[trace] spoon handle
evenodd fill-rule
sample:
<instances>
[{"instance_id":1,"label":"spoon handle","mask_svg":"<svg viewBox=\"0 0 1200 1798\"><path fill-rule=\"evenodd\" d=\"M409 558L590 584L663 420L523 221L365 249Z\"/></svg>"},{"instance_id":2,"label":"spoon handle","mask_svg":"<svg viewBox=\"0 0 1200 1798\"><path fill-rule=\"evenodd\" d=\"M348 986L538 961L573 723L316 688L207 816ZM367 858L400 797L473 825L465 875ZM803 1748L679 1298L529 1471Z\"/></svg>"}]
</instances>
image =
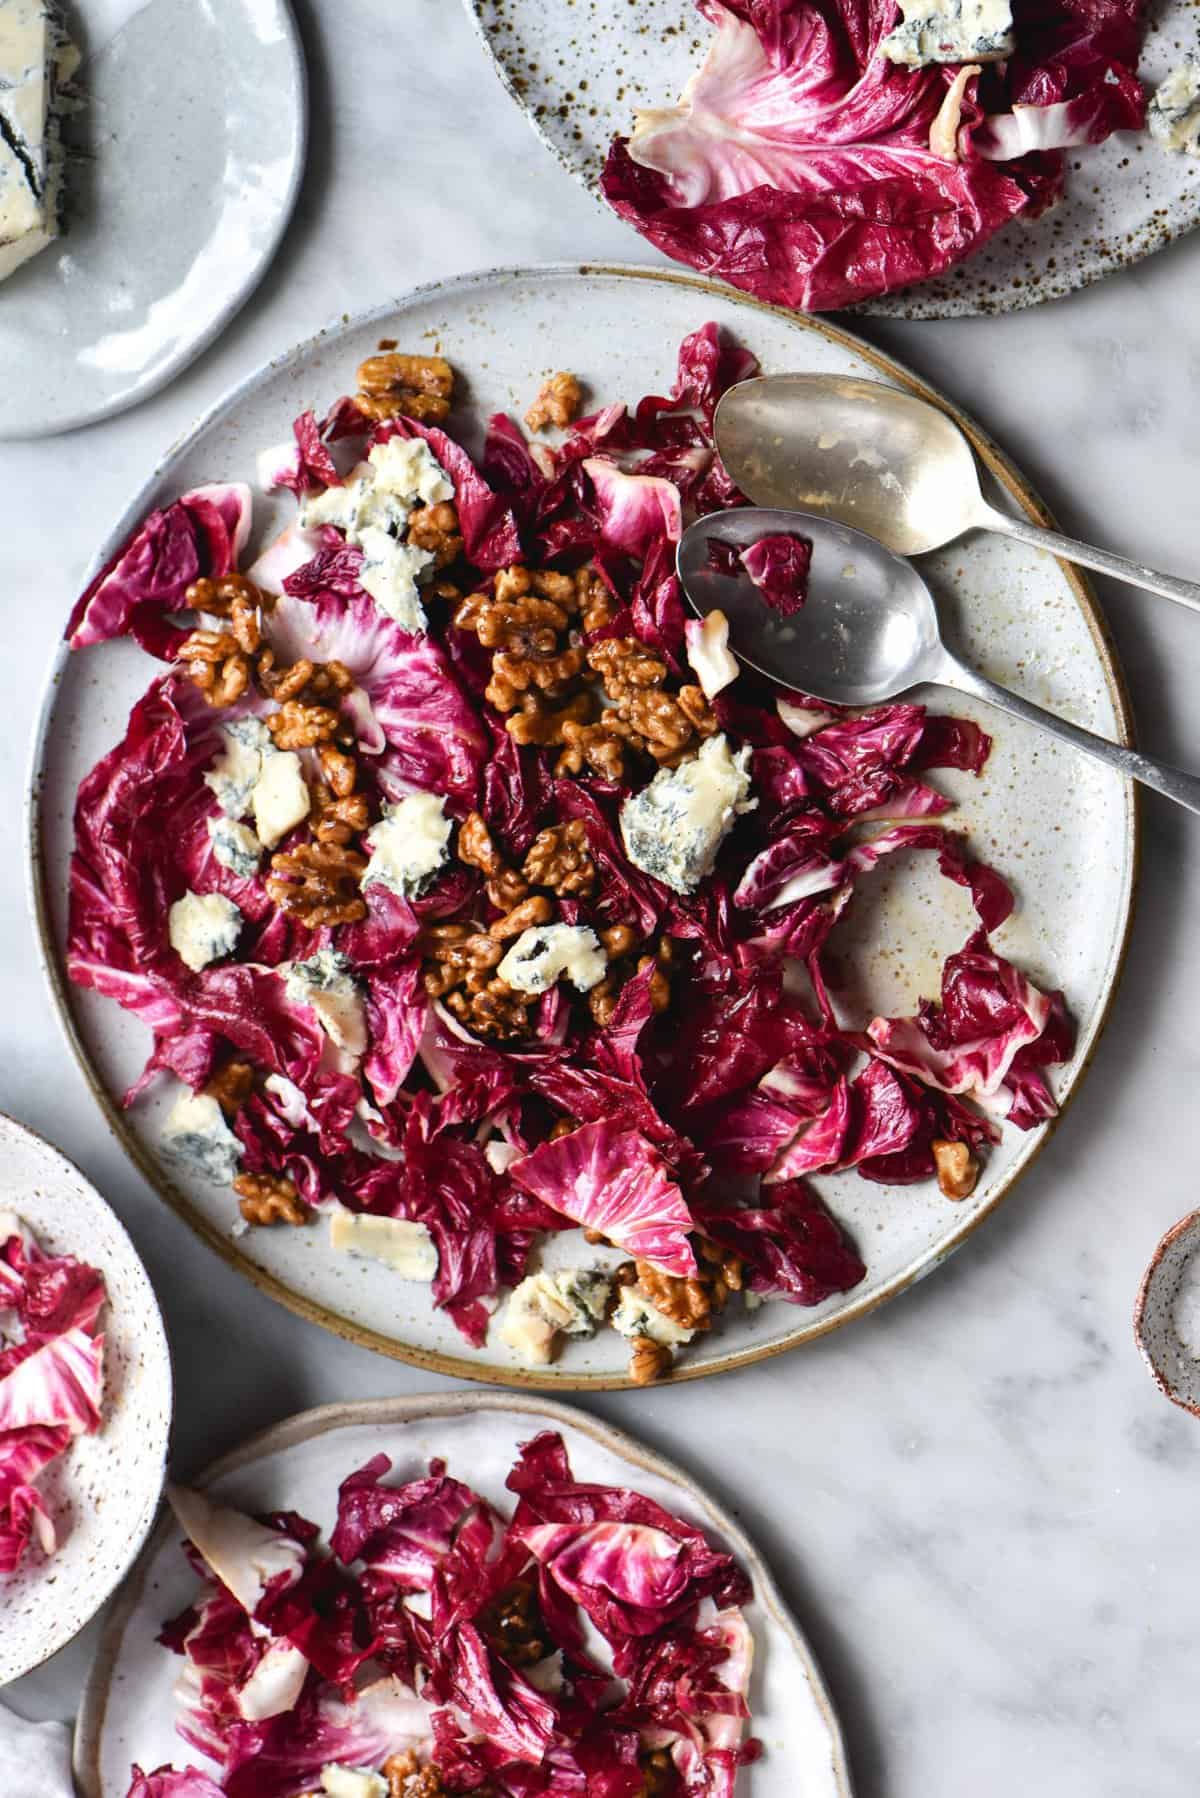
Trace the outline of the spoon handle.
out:
<instances>
[{"instance_id":1,"label":"spoon handle","mask_svg":"<svg viewBox=\"0 0 1200 1798\"><path fill-rule=\"evenodd\" d=\"M1193 610L1200 611L1200 584L1164 574L1124 558L1013 517L985 504L975 521L981 526L1050 552L1060 558L1165 597Z\"/></svg>"},{"instance_id":2,"label":"spoon handle","mask_svg":"<svg viewBox=\"0 0 1200 1798\"><path fill-rule=\"evenodd\" d=\"M930 678L980 699L1002 711L1048 733L1120 773L1134 779L1193 812L1200 813L1200 778L1085 730L1024 699L982 675L946 652L942 664Z\"/></svg>"}]
</instances>

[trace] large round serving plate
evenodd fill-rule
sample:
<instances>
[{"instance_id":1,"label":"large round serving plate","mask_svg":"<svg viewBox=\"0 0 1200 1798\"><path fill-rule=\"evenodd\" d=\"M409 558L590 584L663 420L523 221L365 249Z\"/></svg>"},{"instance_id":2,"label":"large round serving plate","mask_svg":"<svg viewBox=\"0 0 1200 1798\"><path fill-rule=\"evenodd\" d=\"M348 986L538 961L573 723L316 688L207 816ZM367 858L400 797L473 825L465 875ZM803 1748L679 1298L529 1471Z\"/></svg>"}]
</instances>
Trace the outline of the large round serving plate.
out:
<instances>
[{"instance_id":1,"label":"large round serving plate","mask_svg":"<svg viewBox=\"0 0 1200 1798\"><path fill-rule=\"evenodd\" d=\"M635 0L615 6L611 0L464 0L502 83L550 151L603 205L599 179L614 135L629 136L636 110L673 104L702 61L712 34L691 0ZM1119 133L1100 146L1069 152L1066 199L1039 221L1011 223L973 257L944 276L864 305L864 311L913 319L999 313L1061 297L1152 254L1200 223L1200 162L1183 154L1168 154L1144 134ZM1197 44L1197 16L1192 0L1166 0L1153 7L1140 73L1152 88Z\"/></svg>"},{"instance_id":2,"label":"large round serving plate","mask_svg":"<svg viewBox=\"0 0 1200 1798\"><path fill-rule=\"evenodd\" d=\"M573 267L479 273L426 289L302 343L231 394L168 455L98 552L98 566L153 504L208 479L253 477L255 451L286 437L293 414L338 395L380 338L442 350L460 370L470 407L454 428L478 439L480 422L496 409L522 413L547 370L576 369L597 402L668 390L679 339L711 317L755 350L768 372L799 369L872 375L947 404L907 372L846 333L742 300L697 278L630 268ZM142 1027L111 1003L67 985L62 961L73 798L80 778L121 735L129 709L154 673L150 662L129 643L57 660L36 737L31 818L34 895L51 986L74 1048L113 1127L153 1184L209 1243L275 1297L339 1333L427 1367L478 1379L563 1387L623 1384L627 1345L612 1332L570 1344L555 1367L530 1374L497 1341L473 1353L430 1303L427 1288L400 1283L384 1268L329 1254L325 1227L230 1234L238 1214L231 1194L200 1183L182 1185L157 1161L155 1143L171 1095L159 1094L125 1114L118 1101L140 1069L148 1046ZM1062 986L1079 1027L1078 1056L1056 1081L1065 1104L1084 1070L1112 999L1129 926L1136 861L1134 793L1116 777L1037 734L954 699L953 709L984 721L996 744L984 776L936 776L961 804L949 817L1015 884L1020 904L995 941L1044 986ZM1126 741L1129 721L1119 675L1087 585L1046 556L994 536L975 536L922 563L967 654L990 675L1101 734ZM857 1290L810 1311L775 1302L750 1313L739 1308L679 1361L679 1376L693 1377L783 1350L863 1314L919 1277L965 1239L1010 1188L1045 1140L1045 1131L1007 1131L969 1202L953 1206L930 1184L892 1190L845 1175L816 1182L859 1241L869 1272ZM849 981L842 1001L895 1014L936 991L944 955L962 945L974 924L966 899L915 856L866 886L831 944ZM998 501L1044 520L1047 514L1018 474L976 428L956 414L974 441ZM293 504L287 497L256 504L256 532L275 529ZM555 1258L578 1248L570 1235L552 1245Z\"/></svg>"},{"instance_id":3,"label":"large round serving plate","mask_svg":"<svg viewBox=\"0 0 1200 1798\"><path fill-rule=\"evenodd\" d=\"M58 1536L57 1551L47 1559L33 1543L15 1573L0 1577L0 1687L32 1669L70 1641L106 1601L136 1557L157 1514L163 1486L172 1410L172 1373L165 1330L150 1280L127 1234L106 1202L65 1157L29 1129L0 1113L0 1211L15 1212L47 1252L72 1255L103 1273L108 1298L100 1319L104 1342L104 1385L99 1432L80 1436L38 1479Z\"/></svg>"},{"instance_id":4,"label":"large round serving plate","mask_svg":"<svg viewBox=\"0 0 1200 1798\"><path fill-rule=\"evenodd\" d=\"M378 1452L390 1456L396 1481L419 1476L433 1456L509 1515L515 1502L503 1483L521 1444L546 1428L562 1434L576 1478L636 1489L705 1530L715 1545L734 1553L753 1581L754 1598L745 1612L755 1639L751 1728L765 1746L762 1758L738 1777L739 1798L850 1798L851 1784L840 1730L811 1650L763 1562L736 1522L679 1469L649 1453L635 1440L566 1407L531 1399L462 1393L324 1406L277 1425L222 1459L194 1482L224 1502L254 1513L294 1508L329 1532L340 1481ZM163 1622L191 1601L197 1582L182 1553L180 1526L168 1512L152 1538L106 1626L80 1712L75 1741L75 1772L82 1798L126 1798L131 1761L145 1768L197 1759L175 1733L177 1659L154 1642Z\"/></svg>"}]
</instances>

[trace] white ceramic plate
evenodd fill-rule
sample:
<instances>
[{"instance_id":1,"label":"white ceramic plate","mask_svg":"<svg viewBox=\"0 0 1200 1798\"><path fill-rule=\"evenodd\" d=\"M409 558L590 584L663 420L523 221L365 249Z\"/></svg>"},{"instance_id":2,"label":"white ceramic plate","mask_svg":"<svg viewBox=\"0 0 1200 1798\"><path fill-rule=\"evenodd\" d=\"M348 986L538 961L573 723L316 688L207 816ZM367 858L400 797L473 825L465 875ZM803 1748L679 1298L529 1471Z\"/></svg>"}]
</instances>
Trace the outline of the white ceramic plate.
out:
<instances>
[{"instance_id":1,"label":"white ceramic plate","mask_svg":"<svg viewBox=\"0 0 1200 1798\"><path fill-rule=\"evenodd\" d=\"M302 174L306 136L306 85L300 46L288 0L78 0L69 10L71 32L86 55L79 77L86 105L68 125L69 140L80 147L68 168L68 230L0 286L0 438L30 437L71 428L120 411L159 389L207 346L248 297L264 273L289 218Z\"/></svg>"},{"instance_id":2,"label":"white ceramic plate","mask_svg":"<svg viewBox=\"0 0 1200 1798\"><path fill-rule=\"evenodd\" d=\"M755 1638L751 1729L763 1742L765 1755L739 1778L739 1798L850 1798L851 1786L840 1731L813 1655L768 1571L737 1524L680 1470L650 1454L634 1440L572 1410L540 1401L462 1393L328 1406L301 1414L257 1437L219 1462L196 1482L227 1502L254 1512L295 1508L328 1531L335 1519L337 1486L347 1474L381 1451L393 1460L393 1479L414 1478L434 1455L509 1515L514 1501L503 1484L521 1443L546 1428L561 1431L577 1478L632 1487L704 1528L716 1545L732 1552L752 1578L755 1596L746 1613ZM181 1552L179 1526L168 1513L156 1531L106 1627L81 1708L75 1743L75 1767L82 1798L125 1798L132 1761L148 1770L168 1761L197 1760L174 1733L177 1658L154 1643L162 1622L190 1603L197 1583Z\"/></svg>"},{"instance_id":3,"label":"white ceramic plate","mask_svg":"<svg viewBox=\"0 0 1200 1798\"><path fill-rule=\"evenodd\" d=\"M712 317L752 347L768 371L798 369L878 375L946 404L902 369L844 332L755 305L696 278L640 269L500 271L456 278L318 336L265 368L219 406L171 453L98 552L98 565L154 503L209 478L253 478L255 450L285 438L293 413L336 396L380 337L442 348L462 373L471 408L455 427L472 434L494 409L522 413L548 370L574 367L598 401L667 390L679 339ZM148 1046L141 1026L108 1001L67 987L61 972L73 798L81 775L122 735L128 711L154 670L128 642L58 661L48 693L35 748L31 848L49 975L74 1045L111 1123L151 1179L212 1245L285 1303L337 1331L419 1364L473 1378L561 1387L623 1384L627 1345L611 1331L569 1345L556 1367L531 1374L498 1341L472 1353L419 1286L398 1283L384 1268L328 1253L325 1227L229 1234L237 1213L230 1193L198 1183L181 1189L155 1157L155 1141L169 1095L122 1115L114 1102L139 1072ZM1004 722L955 699L952 709L984 720L996 743L985 777L936 776L962 805L952 818L1016 885L1020 906L995 940L1043 985L1063 985L1080 1030L1077 1059L1055 1082L1064 1102L1079 1079L1108 1010L1129 921L1136 857L1133 791L1116 777L1017 724ZM1087 587L1046 556L995 536L977 535L923 562L956 635L985 672L1101 734L1124 738L1129 724L1117 674ZM953 1206L930 1184L890 1190L848 1175L816 1182L857 1237L870 1271L860 1288L811 1311L780 1304L732 1312L720 1329L694 1343L678 1365L685 1378L781 1350L867 1311L939 1262L997 1202L1044 1141L1045 1131L1005 1134L970 1201ZM942 960L974 927L967 900L929 868L908 857L866 887L833 945L854 973L848 1000L891 1013L911 1010L920 995L936 992ZM1002 503L1046 516L1008 462L965 420ZM266 533L289 514L287 497L258 503L255 528ZM550 1258L580 1254L577 1237L557 1238Z\"/></svg>"},{"instance_id":4,"label":"white ceramic plate","mask_svg":"<svg viewBox=\"0 0 1200 1798\"><path fill-rule=\"evenodd\" d=\"M72 1254L104 1273L109 1302L102 1316L105 1379L101 1431L75 1440L65 1455L37 1479L59 1533L59 1548L49 1560L32 1546L15 1574L0 1577L0 1686L30 1671L69 1641L103 1605L137 1555L156 1516L163 1485L172 1406L171 1366L164 1328L150 1281L126 1233L107 1204L70 1162L29 1130L0 1113L0 1210L16 1211L47 1251Z\"/></svg>"},{"instance_id":5,"label":"white ceramic plate","mask_svg":"<svg viewBox=\"0 0 1200 1798\"><path fill-rule=\"evenodd\" d=\"M706 53L712 32L695 10L694 0L596 0L464 0L506 89L554 156L603 203L598 184L612 137L630 134L635 110L673 103ZM915 319L1013 311L1064 295L1154 252L1200 223L1200 161L1168 154L1145 135L1124 133L1091 150L1070 152L1066 200L1045 217L1029 224L1014 221L968 261L943 277L863 306L869 312ZM1200 38L1194 0L1161 0L1154 7L1140 73L1153 88Z\"/></svg>"}]
</instances>

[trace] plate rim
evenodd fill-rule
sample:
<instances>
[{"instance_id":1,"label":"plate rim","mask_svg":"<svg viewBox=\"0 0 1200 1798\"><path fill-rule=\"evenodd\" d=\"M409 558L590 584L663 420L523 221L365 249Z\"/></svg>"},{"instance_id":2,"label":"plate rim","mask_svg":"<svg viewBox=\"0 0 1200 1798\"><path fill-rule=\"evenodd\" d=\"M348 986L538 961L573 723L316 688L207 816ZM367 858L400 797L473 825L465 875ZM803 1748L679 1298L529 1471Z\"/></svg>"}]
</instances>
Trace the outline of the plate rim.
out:
<instances>
[{"instance_id":1,"label":"plate rim","mask_svg":"<svg viewBox=\"0 0 1200 1798\"><path fill-rule=\"evenodd\" d=\"M174 1419L175 1374L171 1342L156 1289L144 1261L122 1218L81 1167L66 1153L39 1131L4 1110L0 1110L0 1130L9 1125L72 1174L102 1209L108 1212L119 1240L142 1277L151 1302L148 1319L155 1357L165 1370L167 1403L160 1455L156 1459L156 1492L140 1524L131 1537L118 1571L99 1598L84 1597L84 1613L66 1626L36 1658L0 1676L0 1689L38 1669L77 1638L122 1587L158 1522L166 1481Z\"/></svg>"},{"instance_id":2,"label":"plate rim","mask_svg":"<svg viewBox=\"0 0 1200 1798\"><path fill-rule=\"evenodd\" d=\"M335 1401L296 1413L259 1431L207 1465L188 1484L202 1489L270 1454L348 1426L405 1424L481 1411L515 1412L580 1431L641 1470L680 1486L726 1540L751 1574L757 1598L784 1630L803 1665L828 1732L839 1798L854 1798L853 1780L840 1718L814 1650L763 1555L735 1517L710 1493L700 1479L624 1430L552 1398L512 1392L465 1389L446 1393L417 1393L384 1398ZM109 1693L123 1635L142 1596L150 1561L177 1526L169 1509L161 1505L154 1529L143 1541L137 1560L109 1609L86 1680L73 1735L72 1764L83 1798L102 1798L99 1758Z\"/></svg>"},{"instance_id":3,"label":"plate rim","mask_svg":"<svg viewBox=\"0 0 1200 1798\"><path fill-rule=\"evenodd\" d=\"M286 191L260 257L249 265L240 284L206 326L169 360L149 384L47 422L7 427L0 425L0 443L39 442L117 417L139 406L162 391L202 357L246 304L265 278L280 249L294 213L307 170L310 135L310 86L302 36L292 0L272 0L282 25L282 44L290 62L291 85L295 95L295 148Z\"/></svg>"},{"instance_id":4,"label":"plate rim","mask_svg":"<svg viewBox=\"0 0 1200 1798\"><path fill-rule=\"evenodd\" d=\"M1147 260L1200 228L1200 189L1194 217L1179 226L1168 225L1162 238L1132 254L1123 254L1110 247L1085 265L1075 258L1044 275L1036 292L1031 281L1023 279L1019 287L1007 286L1002 301L987 303L973 297L935 298L927 292L929 281L920 281L827 314L812 315L797 311L796 316L896 317L910 321L998 316L1031 310L1040 305L1055 303ZM557 165L609 217L618 217L604 198L597 181L590 180L585 171L568 157L525 101L493 41L481 14L484 0L463 0L464 8L498 81L535 136ZM668 258L669 267L682 269L685 265ZM721 282L730 292L740 294L741 290ZM632 225L628 228L645 243Z\"/></svg>"},{"instance_id":5,"label":"plate rim","mask_svg":"<svg viewBox=\"0 0 1200 1798\"><path fill-rule=\"evenodd\" d=\"M59 963L41 843L40 815L44 757L62 670L71 652L60 639L52 656L33 729L25 791L25 869L39 959L66 1042L110 1129L153 1190L207 1245L269 1297L340 1338L427 1371L505 1388L570 1392L634 1390L627 1373L557 1372L480 1363L461 1353L402 1343L328 1308L241 1255L237 1242L198 1212L145 1148L92 1067L70 1006L71 985ZM744 295L692 272L641 264L572 261L493 266L424 283L359 312L340 315L235 383L172 442L108 534L84 575L86 585L140 520L160 480L181 453L261 386L344 335L393 317L399 310L441 294L463 294L500 281L608 277L670 285L780 320L798 331L810 331L848 350L946 414L962 429L985 467L1033 522L1055 529L1055 518L1029 481L977 422L909 367L822 315L800 314ZM1071 1089L1055 1117L1040 1124L1027 1152L1005 1173L982 1208L878 1290L848 1303L829 1317L810 1320L782 1341L735 1347L705 1363L678 1362L658 1384L667 1385L723 1374L795 1350L869 1314L937 1268L985 1222L1044 1149L1072 1102L1096 1055L1127 960L1140 880L1142 811L1140 789L1126 778L1128 891L1103 983L1091 1040L1078 1062ZM1131 703L1108 625L1085 573L1065 563L1059 563L1094 642L1118 724L1117 741L1129 747L1134 741Z\"/></svg>"}]
</instances>

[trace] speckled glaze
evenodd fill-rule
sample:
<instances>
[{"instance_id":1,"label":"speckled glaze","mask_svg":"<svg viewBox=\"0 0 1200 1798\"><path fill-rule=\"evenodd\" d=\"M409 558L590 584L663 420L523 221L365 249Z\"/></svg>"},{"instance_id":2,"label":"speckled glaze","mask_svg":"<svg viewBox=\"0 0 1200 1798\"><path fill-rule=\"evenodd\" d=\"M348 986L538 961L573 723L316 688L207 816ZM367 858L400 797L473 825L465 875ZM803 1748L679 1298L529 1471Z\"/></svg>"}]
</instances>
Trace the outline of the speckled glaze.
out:
<instances>
[{"instance_id":1,"label":"speckled glaze","mask_svg":"<svg viewBox=\"0 0 1200 1798\"><path fill-rule=\"evenodd\" d=\"M712 34L690 0L641 0L615 5L609 0L464 0L505 88L560 163L602 202L599 178L613 136L630 134L636 110L672 104L704 57ZM1200 222L1200 160L1164 152L1147 135L1122 133L1096 148L1070 152L1065 201L1038 221L1011 223L971 259L939 278L863 306L866 312L915 319L1004 312L1063 296L1160 249ZM1197 50L1199 15L1194 0L1167 0L1155 7L1140 70L1148 85L1155 86L1185 53Z\"/></svg>"},{"instance_id":2,"label":"speckled glaze","mask_svg":"<svg viewBox=\"0 0 1200 1798\"><path fill-rule=\"evenodd\" d=\"M221 404L165 462L98 552L98 564L155 503L205 479L253 477L255 451L285 437L293 414L342 392L358 360L383 337L441 349L458 367L471 403L454 427L478 442L482 421L495 409L521 414L549 370L576 368L595 402L668 389L679 338L712 317L756 351L768 372L799 368L876 376L946 405L917 379L849 334L746 301L695 277L641 269L582 268L487 272L448 281L330 330L277 360ZM142 1026L110 1002L68 986L62 968L72 804L80 776L117 740L151 670L135 646L125 642L57 661L36 745L31 830L33 877L49 977L72 1043L113 1128L150 1180L212 1246L273 1296L338 1333L419 1365L469 1378L547 1389L626 1385L627 1344L612 1331L568 1343L552 1368L529 1370L493 1335L485 1350L469 1351L421 1286L399 1282L385 1267L329 1253L326 1226L230 1234L238 1216L230 1193L171 1175L155 1153L169 1091L125 1113L117 1101L139 1072L148 1046ZM983 778L940 772L935 779L959 803L950 820L1015 883L1019 908L994 939L1045 987L1063 986L1080 1031L1076 1060L1054 1076L1061 1102L1070 1100L1103 1024L1125 950L1136 864L1136 809L1131 787L1042 736L955 699L953 709L980 720L996 744ZM1130 725L1119 678L1086 583L1046 556L998 537L976 534L922 561L952 638L987 674L1093 730L1124 740ZM869 1271L859 1288L810 1310L779 1303L732 1311L679 1359L675 1378L694 1378L781 1351L863 1315L937 1266L998 1203L1047 1137L1046 1129L1004 1132L971 1199L954 1205L931 1183L890 1189L844 1174L815 1182L860 1242ZM840 998L864 1023L874 1012L905 1013L937 989L942 962L975 928L968 901L922 858L904 857L866 884L832 945L850 980ZM967 418L955 413L981 460L990 497L1046 523L1047 514L1007 461ZM255 532L265 534L289 516L290 500L276 496L257 501ZM547 1263L592 1258L574 1232L548 1245Z\"/></svg>"},{"instance_id":3,"label":"speckled glaze","mask_svg":"<svg viewBox=\"0 0 1200 1798\"><path fill-rule=\"evenodd\" d=\"M458 1393L328 1406L303 1413L265 1432L220 1461L193 1482L233 1505L256 1512L293 1507L328 1530L333 1521L338 1483L381 1450L392 1459L395 1479L414 1478L434 1455L508 1514L514 1501L503 1484L521 1443L547 1428L562 1432L577 1478L633 1487L705 1528L714 1542L734 1553L753 1580L755 1596L747 1611L756 1647L751 1702L754 1729L766 1752L738 1781L738 1798L851 1798L851 1782L838 1723L811 1650L762 1560L736 1522L679 1469L651 1454L632 1438L567 1408L537 1399ZM180 1551L179 1525L167 1514L154 1534L105 1628L75 1732L75 1767L81 1798L124 1798L132 1760L148 1768L190 1756L174 1731L176 1708L171 1691L180 1663L153 1641L162 1621L188 1603L197 1584Z\"/></svg>"},{"instance_id":4,"label":"speckled glaze","mask_svg":"<svg viewBox=\"0 0 1200 1798\"><path fill-rule=\"evenodd\" d=\"M68 124L67 228L61 238L0 285L0 438L41 436L119 412L164 385L210 343L257 286L282 235L299 188L306 140L306 84L299 41L288 0L98 0L69 8L71 29L86 57L78 79L87 103Z\"/></svg>"},{"instance_id":5,"label":"speckled glaze","mask_svg":"<svg viewBox=\"0 0 1200 1798\"><path fill-rule=\"evenodd\" d=\"M155 1518L163 1485L172 1407L171 1365L163 1323L146 1271L112 1210L72 1164L36 1135L0 1113L0 1210L16 1211L46 1249L58 1254L70 1253L103 1271L109 1300L101 1319L105 1343L102 1430L76 1439L62 1459L38 1478L59 1535L59 1547L49 1561L33 1546L14 1575L0 1576L0 1686L32 1669L70 1640L106 1601L137 1554Z\"/></svg>"},{"instance_id":6,"label":"speckled glaze","mask_svg":"<svg viewBox=\"0 0 1200 1798\"><path fill-rule=\"evenodd\" d=\"M1200 1418L1200 1210L1181 1219L1161 1239L1146 1271L1135 1306L1134 1331L1136 1343L1160 1391L1173 1402Z\"/></svg>"}]
</instances>

